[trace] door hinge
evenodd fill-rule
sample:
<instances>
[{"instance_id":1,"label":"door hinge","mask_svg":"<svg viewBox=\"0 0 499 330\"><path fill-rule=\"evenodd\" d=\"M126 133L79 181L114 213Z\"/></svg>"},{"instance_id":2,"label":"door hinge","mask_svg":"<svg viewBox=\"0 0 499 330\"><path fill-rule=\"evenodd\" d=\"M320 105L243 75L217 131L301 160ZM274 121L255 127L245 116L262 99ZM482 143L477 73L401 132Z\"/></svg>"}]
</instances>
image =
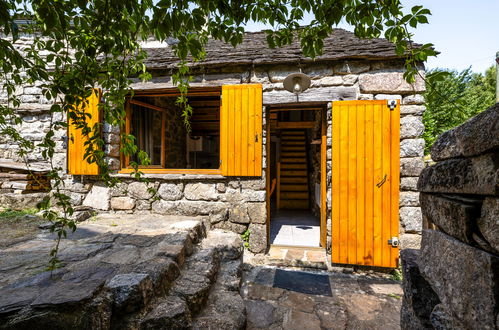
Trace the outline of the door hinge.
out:
<instances>
[{"instance_id":1,"label":"door hinge","mask_svg":"<svg viewBox=\"0 0 499 330\"><path fill-rule=\"evenodd\" d=\"M400 243L398 237L392 237L392 238L388 240L388 244L392 246L391 247L395 248L398 247Z\"/></svg>"},{"instance_id":2,"label":"door hinge","mask_svg":"<svg viewBox=\"0 0 499 330\"><path fill-rule=\"evenodd\" d=\"M387 106L389 107L390 111L393 111L395 108L397 104L397 101L395 100L387 100Z\"/></svg>"}]
</instances>

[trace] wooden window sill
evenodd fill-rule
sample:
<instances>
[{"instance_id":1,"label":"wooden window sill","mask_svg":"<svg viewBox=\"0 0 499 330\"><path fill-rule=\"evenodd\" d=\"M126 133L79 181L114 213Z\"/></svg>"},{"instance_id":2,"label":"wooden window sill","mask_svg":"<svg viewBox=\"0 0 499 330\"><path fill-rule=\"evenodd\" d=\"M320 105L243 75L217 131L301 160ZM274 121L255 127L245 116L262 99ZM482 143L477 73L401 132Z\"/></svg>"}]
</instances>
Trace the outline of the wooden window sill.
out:
<instances>
[{"instance_id":1,"label":"wooden window sill","mask_svg":"<svg viewBox=\"0 0 499 330\"><path fill-rule=\"evenodd\" d=\"M221 175L221 169L175 169L153 168L139 168L139 171L145 174L181 174L192 175L190 174L199 175ZM129 174L134 172L134 169L128 168L124 168L119 171L118 174Z\"/></svg>"}]
</instances>

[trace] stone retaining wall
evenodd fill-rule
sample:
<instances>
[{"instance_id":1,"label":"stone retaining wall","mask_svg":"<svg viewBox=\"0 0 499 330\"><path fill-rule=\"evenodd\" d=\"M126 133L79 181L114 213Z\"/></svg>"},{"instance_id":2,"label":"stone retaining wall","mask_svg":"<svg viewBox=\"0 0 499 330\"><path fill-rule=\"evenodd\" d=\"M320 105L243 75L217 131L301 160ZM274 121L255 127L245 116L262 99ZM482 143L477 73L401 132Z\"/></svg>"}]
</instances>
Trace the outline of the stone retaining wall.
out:
<instances>
[{"instance_id":1,"label":"stone retaining wall","mask_svg":"<svg viewBox=\"0 0 499 330\"><path fill-rule=\"evenodd\" d=\"M416 83L411 85L403 80L404 65L403 60L344 60L301 64L301 70L312 78L311 88L299 96L301 101L317 101L389 99L401 99L401 195L400 202L401 238L402 246L408 246L419 239L422 226L422 218L419 206L419 194L416 188L417 178L424 166L422 158L424 148L422 115L425 109L422 93L425 89L423 80L418 77ZM83 178L67 176L67 189L75 206L88 205L101 212L149 212L187 214L199 213L213 215L213 223L240 233L250 228L254 252L262 252L266 238L265 219L265 178L262 172L261 178L232 178L180 175L153 176L150 183L158 189L159 200L150 203L143 198L148 194L139 196L135 191L140 184L124 183L130 193L119 194L113 189L105 188L92 177ZM215 67L194 69L192 86L220 86L224 84L259 83L263 85L263 104L296 102L296 96L284 90L282 82L288 74L299 70L298 65L255 65ZM20 87L17 93L22 100L19 109L23 122L18 128L22 135L36 142L41 140L50 123L48 111L51 105L41 94L40 83ZM120 169L119 150L119 128L104 124L103 131L107 161L111 169L116 171ZM148 89L173 87L170 76L159 70L152 70L152 81L145 83L137 81L131 86L136 89ZM327 132L328 188L327 205L329 243L331 232L331 110L327 115L328 125ZM56 165L66 169L65 130L57 131L55 138L57 146L54 158ZM15 154L19 147L0 137L0 160L9 160L23 161ZM0 198L1 203L10 203L18 197L14 192ZM22 48L31 41L27 36L16 41L16 47ZM35 151L27 157L30 162L41 161L40 153ZM0 91L0 102L6 102L6 94ZM266 167L265 154L262 167Z\"/></svg>"},{"instance_id":2,"label":"stone retaining wall","mask_svg":"<svg viewBox=\"0 0 499 330\"><path fill-rule=\"evenodd\" d=\"M432 157L438 163L423 170L419 180L418 187L421 192L421 204L423 217L427 228L423 233L421 251L413 250L404 250L401 256L404 269L404 289L405 293L401 315L401 325L403 329L499 329L499 125L499 103L464 124L441 135L432 148Z\"/></svg>"}]
</instances>

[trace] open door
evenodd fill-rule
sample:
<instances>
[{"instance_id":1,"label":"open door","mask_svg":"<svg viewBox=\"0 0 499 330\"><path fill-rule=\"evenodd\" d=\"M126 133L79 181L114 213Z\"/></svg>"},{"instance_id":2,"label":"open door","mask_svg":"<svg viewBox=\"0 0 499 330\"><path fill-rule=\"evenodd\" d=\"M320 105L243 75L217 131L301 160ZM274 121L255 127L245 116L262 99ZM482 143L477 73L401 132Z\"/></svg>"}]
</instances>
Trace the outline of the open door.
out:
<instances>
[{"instance_id":1,"label":"open door","mask_svg":"<svg viewBox=\"0 0 499 330\"><path fill-rule=\"evenodd\" d=\"M391 244L393 237L398 237L399 227L399 190L400 106L398 101L396 107L389 108L386 100L374 101L333 101L332 134L332 263L363 265L385 267L398 267L399 249Z\"/></svg>"}]
</instances>

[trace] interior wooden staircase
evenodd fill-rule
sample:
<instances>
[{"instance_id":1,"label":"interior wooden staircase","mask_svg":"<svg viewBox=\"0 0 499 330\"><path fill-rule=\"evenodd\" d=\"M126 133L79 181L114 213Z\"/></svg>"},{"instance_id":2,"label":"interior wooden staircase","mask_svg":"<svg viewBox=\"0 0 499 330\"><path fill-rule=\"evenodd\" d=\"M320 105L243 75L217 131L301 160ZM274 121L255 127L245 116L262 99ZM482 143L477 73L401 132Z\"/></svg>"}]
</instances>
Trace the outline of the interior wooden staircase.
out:
<instances>
[{"instance_id":1,"label":"interior wooden staircase","mask_svg":"<svg viewBox=\"0 0 499 330\"><path fill-rule=\"evenodd\" d=\"M281 130L281 144L280 161L278 166L277 199L277 209L309 209L309 203L308 167L306 149L306 134L304 130Z\"/></svg>"}]
</instances>

